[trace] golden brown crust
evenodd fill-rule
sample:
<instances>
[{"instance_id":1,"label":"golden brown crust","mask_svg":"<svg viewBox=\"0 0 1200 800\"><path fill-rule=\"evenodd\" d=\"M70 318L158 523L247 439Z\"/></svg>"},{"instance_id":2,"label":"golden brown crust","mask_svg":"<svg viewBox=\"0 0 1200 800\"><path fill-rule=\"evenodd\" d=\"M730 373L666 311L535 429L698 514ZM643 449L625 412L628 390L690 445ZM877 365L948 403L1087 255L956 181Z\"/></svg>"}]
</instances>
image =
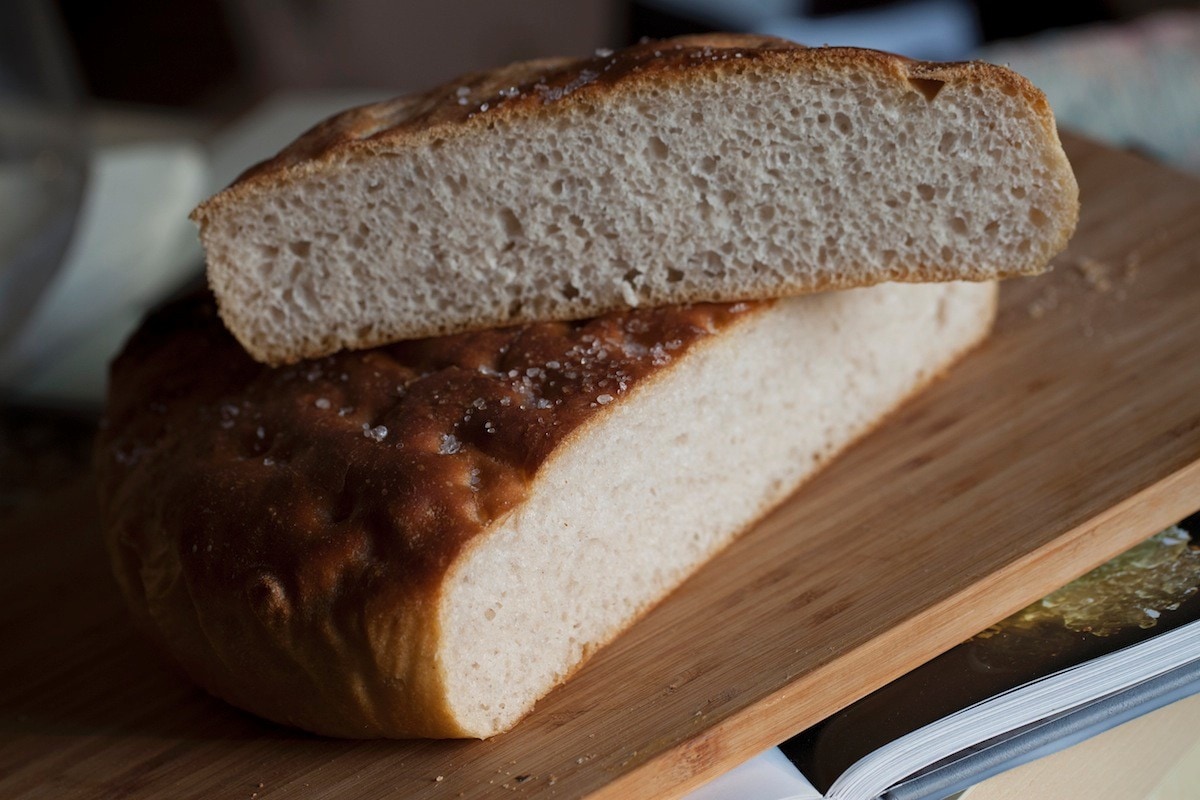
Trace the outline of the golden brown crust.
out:
<instances>
[{"instance_id":1,"label":"golden brown crust","mask_svg":"<svg viewBox=\"0 0 1200 800\"><path fill-rule=\"evenodd\" d=\"M152 316L114 364L106 425L96 448L105 530L119 582L139 618L198 681L216 695L275 720L338 735L455 735L428 664L437 632L428 623L443 575L463 549L523 500L540 465L569 437L709 336L753 314L762 304L704 305L633 311L578 323L545 323L347 353L276 370L252 361L221 326L210 298L192 298Z\"/></svg>"},{"instance_id":2,"label":"golden brown crust","mask_svg":"<svg viewBox=\"0 0 1200 800\"><path fill-rule=\"evenodd\" d=\"M645 42L611 53L603 52L586 59L540 59L462 76L430 91L351 109L319 123L274 157L247 170L230 187L201 204L191 216L201 224L211 212L246 195L315 172L340 161L403 148L432 144L507 120L553 113L563 105L598 103L644 84L704 80L710 73L729 74L764 65L782 69L808 70L870 67L913 82L924 92L935 94L944 83L991 83L1009 95L1023 95L1051 134L1055 131L1053 117L1043 93L1021 76L1004 67L981 62L940 63L917 61L885 52L851 47L808 48L779 38L745 34L716 33Z\"/></svg>"}]
</instances>

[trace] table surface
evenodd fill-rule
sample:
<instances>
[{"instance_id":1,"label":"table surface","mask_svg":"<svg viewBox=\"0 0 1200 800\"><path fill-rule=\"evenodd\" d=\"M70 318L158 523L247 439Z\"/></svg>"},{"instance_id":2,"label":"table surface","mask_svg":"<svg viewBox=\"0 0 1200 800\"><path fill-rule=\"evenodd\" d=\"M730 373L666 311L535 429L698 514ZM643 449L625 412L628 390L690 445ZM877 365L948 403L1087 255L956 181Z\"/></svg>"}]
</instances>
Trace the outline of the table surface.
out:
<instances>
[{"instance_id":1,"label":"table surface","mask_svg":"<svg viewBox=\"0 0 1200 800\"><path fill-rule=\"evenodd\" d=\"M0 424L0 706L0 796L61 798L488 797L507 794L552 797L676 796L817 721L1196 509L1200 494L1200 183L1127 154L1067 136L1068 149L1082 186L1083 214L1074 242L1049 276L1006 283L997 330L989 342L831 466L594 659L511 732L486 741L342 741L314 737L259 721L202 694L132 631L103 555L85 462L88 422L8 412Z\"/></svg>"}]
</instances>

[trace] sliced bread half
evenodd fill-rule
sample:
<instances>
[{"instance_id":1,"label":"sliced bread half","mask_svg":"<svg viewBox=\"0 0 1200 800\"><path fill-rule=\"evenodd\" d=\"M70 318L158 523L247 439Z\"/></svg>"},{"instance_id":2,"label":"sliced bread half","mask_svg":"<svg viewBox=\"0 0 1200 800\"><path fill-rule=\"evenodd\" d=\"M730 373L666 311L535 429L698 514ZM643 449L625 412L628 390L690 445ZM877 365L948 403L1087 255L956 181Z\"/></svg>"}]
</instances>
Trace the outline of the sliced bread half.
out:
<instances>
[{"instance_id":1,"label":"sliced bread half","mask_svg":"<svg viewBox=\"0 0 1200 800\"><path fill-rule=\"evenodd\" d=\"M175 306L146 323L113 367L108 418L96 450L106 536L119 585L144 627L206 690L256 714L323 734L351 737L487 737L513 726L544 695L842 450L986 335L994 314L994 283L881 286L756 304L702 305L616 313L583 323L549 323L393 345L271 370L252 361L221 327L210 301Z\"/></svg>"},{"instance_id":2,"label":"sliced bread half","mask_svg":"<svg viewBox=\"0 0 1200 800\"><path fill-rule=\"evenodd\" d=\"M652 42L583 60L544 60L462 77L432 91L347 111L322 123L195 210L213 288L228 326L255 359L275 364L393 341L528 321L584 318L615 309L670 303L758 299L891 281L978 280L1038 272L1064 247L1077 218L1077 187L1043 94L1006 68L979 63L934 64L853 48L806 48L773 38L721 34Z\"/></svg>"}]
</instances>

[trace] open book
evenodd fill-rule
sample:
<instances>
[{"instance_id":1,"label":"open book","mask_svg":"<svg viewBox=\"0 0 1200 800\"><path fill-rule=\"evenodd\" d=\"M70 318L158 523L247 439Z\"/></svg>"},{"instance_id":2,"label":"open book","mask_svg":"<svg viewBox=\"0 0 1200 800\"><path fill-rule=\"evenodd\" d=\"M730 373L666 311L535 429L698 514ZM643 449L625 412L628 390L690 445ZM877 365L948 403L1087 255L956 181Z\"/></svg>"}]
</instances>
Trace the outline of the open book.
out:
<instances>
[{"instance_id":1,"label":"open book","mask_svg":"<svg viewBox=\"0 0 1200 800\"><path fill-rule=\"evenodd\" d=\"M1048 754L1200 690L1200 540L1200 515L1194 515L882 688L827 719L689 795L689 800L729 798L842 798L849 800L944 798L1004 770Z\"/></svg>"}]
</instances>

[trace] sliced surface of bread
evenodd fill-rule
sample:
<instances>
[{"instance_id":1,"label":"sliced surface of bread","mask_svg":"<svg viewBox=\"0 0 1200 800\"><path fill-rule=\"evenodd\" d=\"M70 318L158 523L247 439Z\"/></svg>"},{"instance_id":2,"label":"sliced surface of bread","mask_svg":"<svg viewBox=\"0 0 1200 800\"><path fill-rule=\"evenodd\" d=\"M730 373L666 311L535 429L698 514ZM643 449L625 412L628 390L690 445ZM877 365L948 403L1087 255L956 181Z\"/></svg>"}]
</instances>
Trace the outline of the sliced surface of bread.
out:
<instances>
[{"instance_id":1,"label":"sliced surface of bread","mask_svg":"<svg viewBox=\"0 0 1200 800\"><path fill-rule=\"evenodd\" d=\"M193 299L150 318L116 362L97 457L106 538L119 584L143 627L209 692L265 717L323 734L350 737L487 737L513 726L544 695L837 454L986 335L995 311L994 283L895 284L767 302L638 309L577 323L547 323L391 345L272 370L251 360L222 327L210 299Z\"/></svg>"},{"instance_id":2,"label":"sliced surface of bread","mask_svg":"<svg viewBox=\"0 0 1200 800\"><path fill-rule=\"evenodd\" d=\"M1041 271L1066 242L1077 220L1077 187L1043 94L1006 68L980 63L935 64L854 48L806 48L769 37L717 34L653 42L583 60L542 60L464 77L434 90L352 110L325 121L194 211L207 256L209 280L227 325L255 359L276 364L399 340L529 321L583 318L621 308L684 302L749 300L895 281L983 280Z\"/></svg>"}]
</instances>

